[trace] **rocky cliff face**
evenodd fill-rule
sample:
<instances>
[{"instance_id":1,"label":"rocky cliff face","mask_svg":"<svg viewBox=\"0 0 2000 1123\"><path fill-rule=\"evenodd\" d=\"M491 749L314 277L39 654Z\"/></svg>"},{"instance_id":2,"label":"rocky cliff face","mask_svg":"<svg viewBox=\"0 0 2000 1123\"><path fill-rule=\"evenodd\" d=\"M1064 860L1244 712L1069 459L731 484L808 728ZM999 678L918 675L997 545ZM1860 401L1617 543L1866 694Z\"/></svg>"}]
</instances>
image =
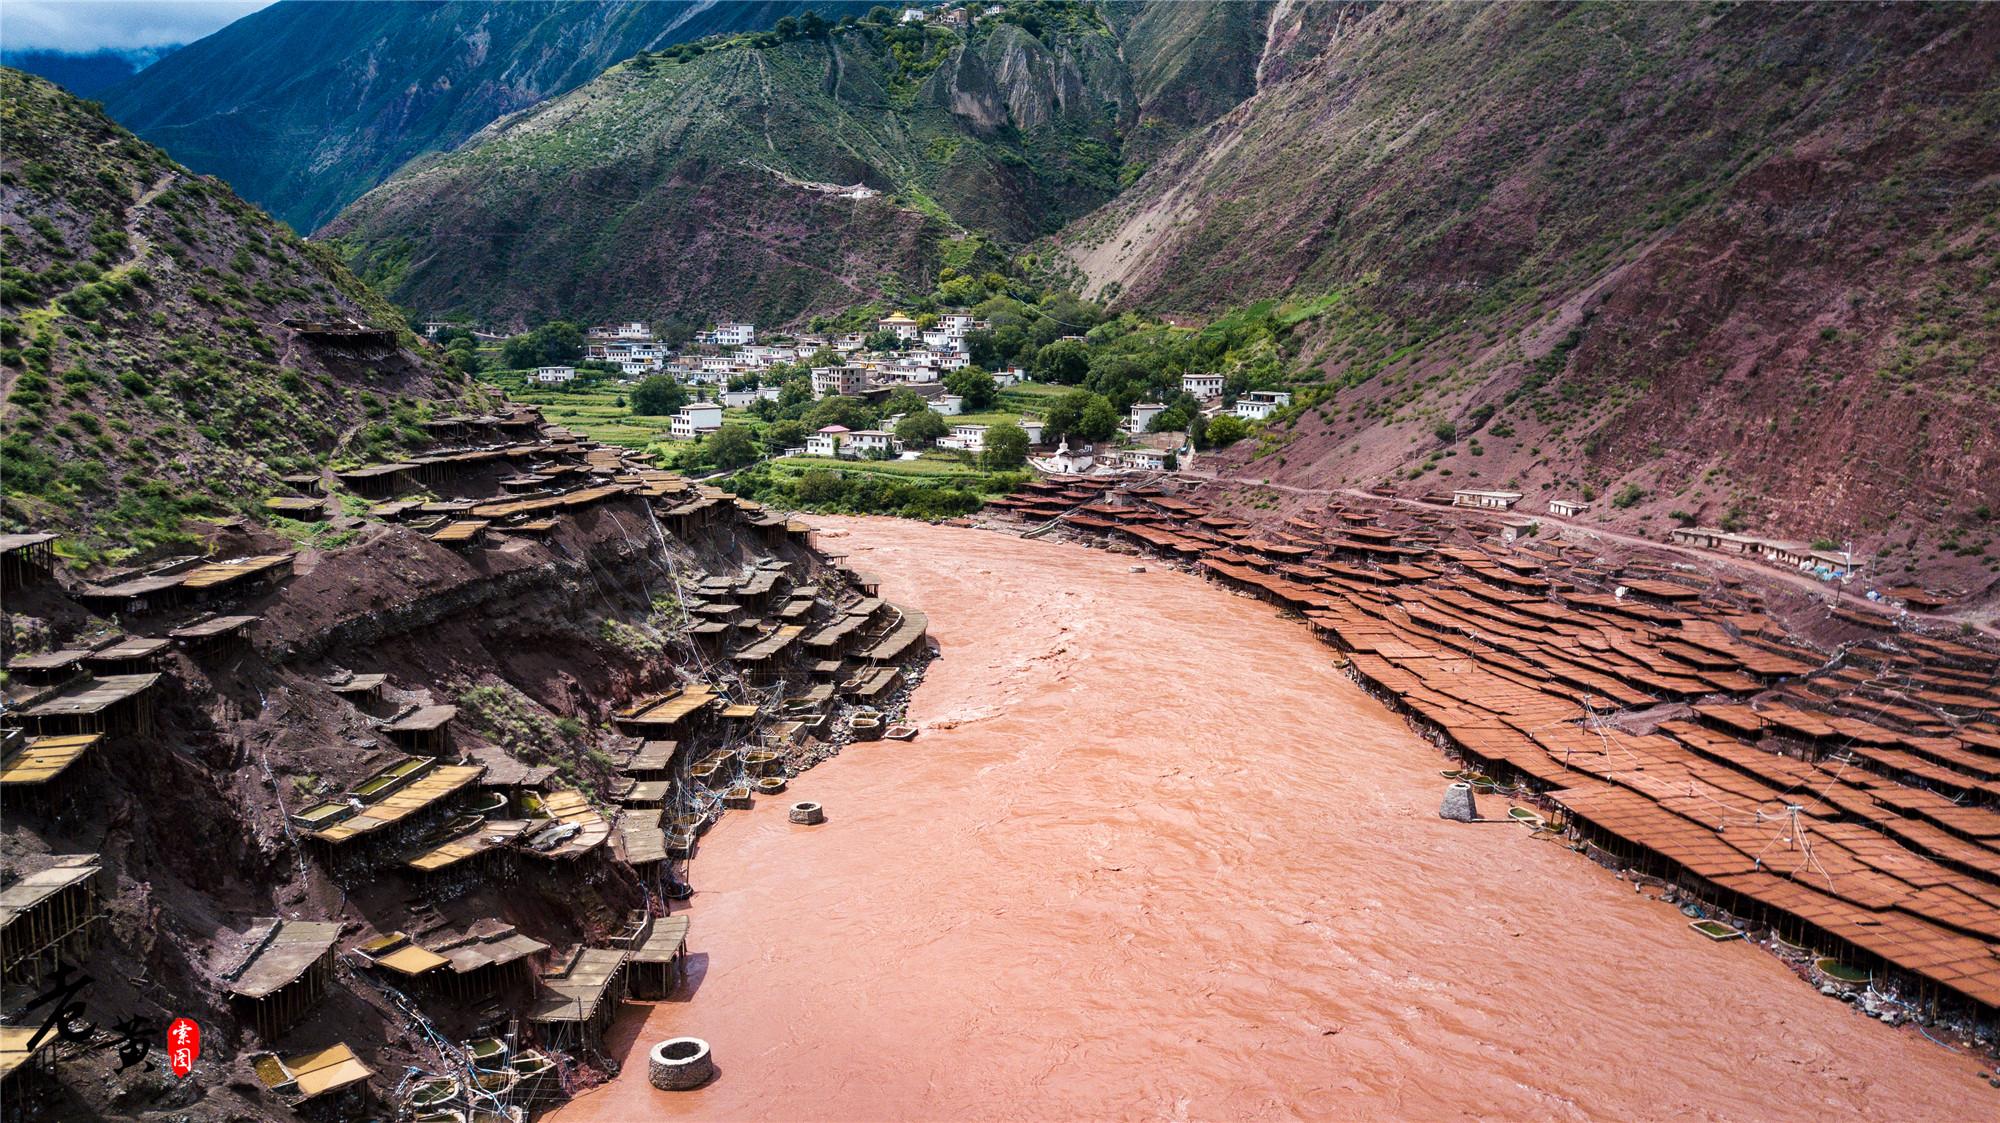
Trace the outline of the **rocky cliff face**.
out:
<instances>
[{"instance_id":1,"label":"rocky cliff face","mask_svg":"<svg viewBox=\"0 0 2000 1123\"><path fill-rule=\"evenodd\" d=\"M1129 191L1058 239L1090 289L1136 307L1200 315L1260 297L1289 298L1299 356L1336 387L1329 399L1286 428L1257 471L1297 484L1507 487L1540 499L1595 490L1601 513L1661 528L1670 512L1784 534L1888 540L1891 528L1973 526L2000 498L2000 404L1992 217L2000 197L2000 91L1991 62L2000 46L2000 16L1985 8L1282 5L1274 14L1257 94L1168 153Z\"/></svg>"}]
</instances>

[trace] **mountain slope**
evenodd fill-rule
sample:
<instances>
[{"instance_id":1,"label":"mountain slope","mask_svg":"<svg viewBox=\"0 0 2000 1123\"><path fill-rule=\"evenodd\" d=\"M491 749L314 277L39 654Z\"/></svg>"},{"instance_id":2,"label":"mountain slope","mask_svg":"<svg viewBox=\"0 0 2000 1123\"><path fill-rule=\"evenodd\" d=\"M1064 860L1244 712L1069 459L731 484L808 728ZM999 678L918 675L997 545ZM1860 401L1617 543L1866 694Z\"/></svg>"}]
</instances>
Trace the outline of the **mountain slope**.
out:
<instances>
[{"instance_id":1,"label":"mountain slope","mask_svg":"<svg viewBox=\"0 0 2000 1123\"><path fill-rule=\"evenodd\" d=\"M104 91L133 77L136 72L178 49L178 44L134 51L101 50L87 53L56 50L18 50L0 49L0 66L13 67L46 79L81 97L96 97Z\"/></svg>"},{"instance_id":2,"label":"mountain slope","mask_svg":"<svg viewBox=\"0 0 2000 1123\"><path fill-rule=\"evenodd\" d=\"M494 119L585 83L614 62L637 52L724 32L769 27L778 17L812 8L828 13L862 9L859 4L693 0L476 3L347 3L328 0L287 0L254 13L166 58L104 95L112 116L197 171L220 176L242 194L302 231L310 231L421 152L448 150Z\"/></svg>"},{"instance_id":3,"label":"mountain slope","mask_svg":"<svg viewBox=\"0 0 2000 1123\"><path fill-rule=\"evenodd\" d=\"M406 305L515 324L556 315L755 316L767 321L847 303L930 277L942 261L965 266L978 240L946 241L959 230L1009 243L1045 234L1117 192L1126 129L1184 89L1191 76L1162 63L1145 100L1133 91L1123 43L1094 8L1078 6L1018 19L982 19L967 31L865 24L783 42L738 41L646 65L622 64L587 86L498 123L449 156L414 164L349 208L324 231L347 247L356 268ZM889 197L850 199L830 189L857 182ZM1232 64L1247 71L1255 54L1239 50ZM1176 107L1175 122L1213 109Z\"/></svg>"},{"instance_id":4,"label":"mountain slope","mask_svg":"<svg viewBox=\"0 0 2000 1123\"><path fill-rule=\"evenodd\" d=\"M1063 234L1057 245L1090 290L1131 306L1198 315L1263 297L1288 297L1297 353L1339 390L1287 432L1272 477L1308 485L1507 486L1538 500L1589 488L1627 501L1608 515L1631 522L1675 511L1797 537L1883 536L1891 526L1962 519L2000 502L2000 319L1993 216L2000 207L2000 90L1991 61L2000 49L2000 11L1983 7L1737 6L1287 5L1277 14L1260 92L1161 158L1125 195Z\"/></svg>"},{"instance_id":5,"label":"mountain slope","mask_svg":"<svg viewBox=\"0 0 2000 1123\"><path fill-rule=\"evenodd\" d=\"M0 171L0 236L6 263L0 279L0 379L7 400L0 418L0 479L8 528L65 530L81 556L186 543L188 519L258 511L280 474L315 467L333 455L364 455L423 435L407 427L434 401L452 400L470 387L420 351L397 314L320 247L307 245L214 180L195 175L55 86L12 69L0 69L0 122L9 141ZM361 347L317 343L282 322L340 316L396 328L395 340Z\"/></svg>"}]
</instances>

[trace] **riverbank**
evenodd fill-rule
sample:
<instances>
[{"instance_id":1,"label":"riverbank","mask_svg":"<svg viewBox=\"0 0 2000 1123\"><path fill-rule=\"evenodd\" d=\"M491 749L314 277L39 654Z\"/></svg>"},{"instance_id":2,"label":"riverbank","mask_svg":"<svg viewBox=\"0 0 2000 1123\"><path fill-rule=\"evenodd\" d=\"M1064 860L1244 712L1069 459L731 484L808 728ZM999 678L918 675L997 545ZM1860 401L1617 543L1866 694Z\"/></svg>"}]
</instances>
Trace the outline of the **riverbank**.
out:
<instances>
[{"instance_id":1,"label":"riverbank","mask_svg":"<svg viewBox=\"0 0 2000 1123\"><path fill-rule=\"evenodd\" d=\"M782 800L724 818L693 860L692 994L630 1014L613 1037L624 1075L555 1114L556 1119L1291 1117L1803 1118L1831 1112L1877 1118L1970 1118L1991 1105L1970 1061L1813 994L1757 948L1702 940L1672 908L1516 825L1449 823L1436 818L1444 759L1344 677L1308 630L1213 584L1084 548L890 520L822 520L824 545L881 576L884 595L927 612L942 651L912 703L918 741L858 746L798 779ZM722 1076L699 1093L663 1094L646 1084L643 1048L678 1033L709 1039ZM782 812L792 798L825 803L825 827L792 827Z\"/></svg>"}]
</instances>

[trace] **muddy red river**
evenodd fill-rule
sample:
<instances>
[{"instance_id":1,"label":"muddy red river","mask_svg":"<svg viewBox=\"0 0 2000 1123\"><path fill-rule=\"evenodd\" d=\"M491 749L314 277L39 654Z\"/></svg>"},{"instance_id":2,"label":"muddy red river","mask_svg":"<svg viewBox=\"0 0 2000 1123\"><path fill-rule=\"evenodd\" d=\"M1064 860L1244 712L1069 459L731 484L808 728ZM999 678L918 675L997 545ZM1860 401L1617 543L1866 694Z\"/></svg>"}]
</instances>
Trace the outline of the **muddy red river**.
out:
<instances>
[{"instance_id":1,"label":"muddy red river","mask_svg":"<svg viewBox=\"0 0 2000 1123\"><path fill-rule=\"evenodd\" d=\"M1510 823L1456 824L1438 818L1444 758L1345 678L1302 624L1199 580L1099 551L895 520L824 520L823 545L882 577L885 596L926 610L942 652L912 702L918 740L855 746L708 832L694 860L690 983L679 1001L629 1006L612 1039L624 1074L556 1114L557 1120L898 1120L1163 1118L1973 1119L1994 1107L1972 1060L1821 997L1754 945L1707 942L1678 913L1561 846ZM721 1074L704 1090L669 1094L648 1085L646 1049L677 1034L708 1039ZM790 801L822 801L830 821L815 828L786 822Z\"/></svg>"}]
</instances>

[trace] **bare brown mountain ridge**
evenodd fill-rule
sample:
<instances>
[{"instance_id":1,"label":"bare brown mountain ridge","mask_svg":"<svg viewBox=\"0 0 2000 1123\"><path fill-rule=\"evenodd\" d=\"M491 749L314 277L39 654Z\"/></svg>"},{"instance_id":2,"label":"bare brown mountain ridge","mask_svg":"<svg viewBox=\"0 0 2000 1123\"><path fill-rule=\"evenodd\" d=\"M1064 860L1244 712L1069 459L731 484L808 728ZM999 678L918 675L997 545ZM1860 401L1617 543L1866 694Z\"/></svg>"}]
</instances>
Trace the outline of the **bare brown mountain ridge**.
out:
<instances>
[{"instance_id":1,"label":"bare brown mountain ridge","mask_svg":"<svg viewBox=\"0 0 2000 1123\"><path fill-rule=\"evenodd\" d=\"M1247 474L1307 487L1388 484L1407 495L1462 486L1522 490L1525 511L1551 498L1596 494L1598 514L1663 535L1671 513L1793 537L1855 539L1862 548L1918 546L1890 561L1988 582L1986 558L1963 561L1991 536L1988 514L2000 504L2000 298L1994 285L2000 12L1977 6L1387 5L1362 10L1291 4L1273 18L1272 44L1290 43L1255 95L1172 149L1125 193L1053 240L1086 289L1126 307L1198 317L1264 297L1301 307L1302 355L1339 390L1260 449L1231 453Z\"/></svg>"}]
</instances>

